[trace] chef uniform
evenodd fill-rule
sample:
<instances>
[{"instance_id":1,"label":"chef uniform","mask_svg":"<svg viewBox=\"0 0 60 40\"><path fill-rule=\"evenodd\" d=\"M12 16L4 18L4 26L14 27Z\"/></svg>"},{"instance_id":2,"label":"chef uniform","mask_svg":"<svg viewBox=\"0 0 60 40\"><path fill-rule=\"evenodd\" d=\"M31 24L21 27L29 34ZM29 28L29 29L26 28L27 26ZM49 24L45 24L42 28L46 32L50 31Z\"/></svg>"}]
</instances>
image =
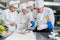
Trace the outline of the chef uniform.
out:
<instances>
[{"instance_id":1,"label":"chef uniform","mask_svg":"<svg viewBox=\"0 0 60 40\"><path fill-rule=\"evenodd\" d=\"M35 7L38 8L43 8L43 11L41 13L37 13L35 10L34 17L36 24L37 27L36 28L34 31L45 32L51 32L53 27L54 27L54 17L53 10L49 8L45 7L44 6L44 1L42 0L36 0Z\"/></svg>"},{"instance_id":2,"label":"chef uniform","mask_svg":"<svg viewBox=\"0 0 60 40\"><path fill-rule=\"evenodd\" d=\"M27 30L27 26L34 26L34 24L32 14L30 17L27 12L24 16L23 12L20 12L18 16L19 17L18 20L18 29L25 29L26 28ZM24 3L19 6L21 6L21 10L23 10L23 9L27 10L26 6L27 8L27 5L28 4ZM28 25L28 23L30 24L32 25Z\"/></svg>"},{"instance_id":3,"label":"chef uniform","mask_svg":"<svg viewBox=\"0 0 60 40\"><path fill-rule=\"evenodd\" d=\"M28 14L29 16L33 14L34 9L34 6L35 2L33 1L29 1L27 4L27 5L29 9ZM33 7L32 11L30 8L30 7Z\"/></svg>"},{"instance_id":4,"label":"chef uniform","mask_svg":"<svg viewBox=\"0 0 60 40\"><path fill-rule=\"evenodd\" d=\"M18 25L17 29L20 30L27 28L27 23L29 18L28 17L26 12L25 16L22 11L18 14ZM27 8L26 9L27 5L26 3L23 3L19 6L21 6L21 10L24 9L26 10Z\"/></svg>"},{"instance_id":5,"label":"chef uniform","mask_svg":"<svg viewBox=\"0 0 60 40\"><path fill-rule=\"evenodd\" d=\"M30 27L33 27L34 30L35 26L34 24L35 24L33 16L34 11L34 7L35 1L29 1L28 3L27 1L27 5L29 9L27 16L28 15L30 19L30 23L31 22L31 20L33 25ZM34 21L32 21L32 20L33 20ZM29 26L30 26L30 25L29 24Z\"/></svg>"},{"instance_id":6,"label":"chef uniform","mask_svg":"<svg viewBox=\"0 0 60 40\"><path fill-rule=\"evenodd\" d=\"M9 9L5 9L7 10L3 10L2 13L2 19L6 20L5 21L5 26L7 26L8 27L11 32L12 30L12 32L16 30L16 29L17 21L17 15L18 15L17 11L11 12L11 10ZM16 1L10 1L9 3L9 7L11 6L15 6L13 7L18 8L18 3L20 2ZM12 26L11 27L10 22L15 22L16 24L16 25Z\"/></svg>"}]
</instances>

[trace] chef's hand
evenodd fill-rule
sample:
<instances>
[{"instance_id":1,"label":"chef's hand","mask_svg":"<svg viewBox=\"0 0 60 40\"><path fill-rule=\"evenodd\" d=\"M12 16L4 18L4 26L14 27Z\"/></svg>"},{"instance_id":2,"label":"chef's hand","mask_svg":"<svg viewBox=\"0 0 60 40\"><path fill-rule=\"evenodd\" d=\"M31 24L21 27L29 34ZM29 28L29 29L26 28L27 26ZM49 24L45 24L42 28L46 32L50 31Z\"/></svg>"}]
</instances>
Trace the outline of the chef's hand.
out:
<instances>
[{"instance_id":1,"label":"chef's hand","mask_svg":"<svg viewBox=\"0 0 60 40\"><path fill-rule=\"evenodd\" d=\"M11 27L12 26L15 26L17 24L14 22L10 22Z\"/></svg>"},{"instance_id":2,"label":"chef's hand","mask_svg":"<svg viewBox=\"0 0 60 40\"><path fill-rule=\"evenodd\" d=\"M37 30L41 30L46 29L48 28L46 24L43 24L39 26L38 25Z\"/></svg>"},{"instance_id":3,"label":"chef's hand","mask_svg":"<svg viewBox=\"0 0 60 40\"><path fill-rule=\"evenodd\" d=\"M30 30L26 30L23 32L28 33L30 32Z\"/></svg>"},{"instance_id":4,"label":"chef's hand","mask_svg":"<svg viewBox=\"0 0 60 40\"><path fill-rule=\"evenodd\" d=\"M29 29L31 27L31 23L29 22L27 24Z\"/></svg>"}]
</instances>

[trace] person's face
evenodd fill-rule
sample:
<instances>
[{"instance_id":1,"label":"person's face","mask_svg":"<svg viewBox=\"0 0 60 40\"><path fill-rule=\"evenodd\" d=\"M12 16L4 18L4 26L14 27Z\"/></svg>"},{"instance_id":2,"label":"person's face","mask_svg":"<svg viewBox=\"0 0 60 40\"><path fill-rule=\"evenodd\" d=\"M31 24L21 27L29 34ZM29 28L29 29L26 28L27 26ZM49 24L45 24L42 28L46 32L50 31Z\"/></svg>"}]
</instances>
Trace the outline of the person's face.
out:
<instances>
[{"instance_id":1,"label":"person's face","mask_svg":"<svg viewBox=\"0 0 60 40\"><path fill-rule=\"evenodd\" d=\"M35 7L31 6L29 7L32 12L34 9L34 8Z\"/></svg>"},{"instance_id":2,"label":"person's face","mask_svg":"<svg viewBox=\"0 0 60 40\"><path fill-rule=\"evenodd\" d=\"M13 12L17 10L17 8L13 6L10 6L9 9Z\"/></svg>"},{"instance_id":3,"label":"person's face","mask_svg":"<svg viewBox=\"0 0 60 40\"><path fill-rule=\"evenodd\" d=\"M26 13L26 9L22 9L23 14L25 15Z\"/></svg>"},{"instance_id":4,"label":"person's face","mask_svg":"<svg viewBox=\"0 0 60 40\"><path fill-rule=\"evenodd\" d=\"M36 8L37 13L41 13L43 11L44 7L40 7L42 8Z\"/></svg>"}]
</instances>

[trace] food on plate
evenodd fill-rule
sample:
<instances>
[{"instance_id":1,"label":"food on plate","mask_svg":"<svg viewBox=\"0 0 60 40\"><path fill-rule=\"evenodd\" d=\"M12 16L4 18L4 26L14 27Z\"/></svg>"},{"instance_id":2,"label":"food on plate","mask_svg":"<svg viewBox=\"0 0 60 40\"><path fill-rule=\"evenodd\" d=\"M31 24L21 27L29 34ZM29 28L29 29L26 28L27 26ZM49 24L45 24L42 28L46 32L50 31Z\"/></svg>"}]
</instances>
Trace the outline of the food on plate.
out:
<instances>
[{"instance_id":1,"label":"food on plate","mask_svg":"<svg viewBox=\"0 0 60 40\"><path fill-rule=\"evenodd\" d=\"M12 32L9 31L3 31L2 35L7 36Z\"/></svg>"}]
</instances>

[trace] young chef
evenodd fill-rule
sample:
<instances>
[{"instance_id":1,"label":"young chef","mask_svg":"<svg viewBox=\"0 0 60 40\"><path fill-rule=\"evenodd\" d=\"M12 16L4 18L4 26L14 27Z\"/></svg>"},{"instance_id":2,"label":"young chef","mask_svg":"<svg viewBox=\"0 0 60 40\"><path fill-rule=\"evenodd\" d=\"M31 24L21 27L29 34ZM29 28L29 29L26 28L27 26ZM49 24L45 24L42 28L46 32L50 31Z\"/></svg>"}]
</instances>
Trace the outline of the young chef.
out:
<instances>
[{"instance_id":1,"label":"young chef","mask_svg":"<svg viewBox=\"0 0 60 40\"><path fill-rule=\"evenodd\" d=\"M27 10L27 5L28 4L24 3L20 5L21 7L21 11L18 16L18 29L28 29L28 26L34 26L34 22L33 17L28 15ZM29 25L30 24L32 25Z\"/></svg>"},{"instance_id":2,"label":"young chef","mask_svg":"<svg viewBox=\"0 0 60 40\"><path fill-rule=\"evenodd\" d=\"M19 2L20 1L10 1L9 4L9 8L5 10L2 11L2 18L5 22L5 26L7 26L8 27L11 32L12 30L12 32L16 30L17 20L17 13L18 15L17 10Z\"/></svg>"}]
</instances>

